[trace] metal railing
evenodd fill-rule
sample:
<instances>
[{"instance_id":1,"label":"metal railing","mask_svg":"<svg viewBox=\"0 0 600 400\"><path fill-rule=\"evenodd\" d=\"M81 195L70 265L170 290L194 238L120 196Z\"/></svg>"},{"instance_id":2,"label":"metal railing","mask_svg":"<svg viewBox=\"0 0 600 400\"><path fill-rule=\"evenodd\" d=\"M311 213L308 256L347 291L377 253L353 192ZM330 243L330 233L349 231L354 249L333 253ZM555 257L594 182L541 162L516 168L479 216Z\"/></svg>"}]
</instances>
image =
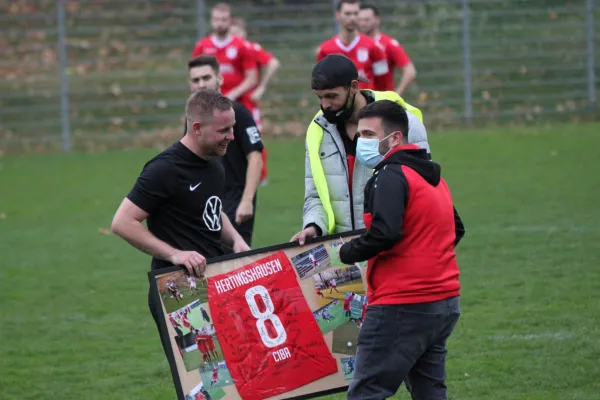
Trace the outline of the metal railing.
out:
<instances>
[{"instance_id":1,"label":"metal railing","mask_svg":"<svg viewBox=\"0 0 600 400\"><path fill-rule=\"evenodd\" d=\"M186 80L186 63L197 40L209 31L208 16L213 2L206 0L77 0L39 0L34 2L13 2L0 17L0 45L5 55L0 63L2 97L0 109L0 145L9 151L60 148L67 151L73 148L143 142L143 137L164 137L181 132L181 117L188 91ZM375 2L382 13L383 31L398 39L418 69L418 78L402 96L409 102L421 108L429 128L490 123L521 123L530 121L577 120L595 114L598 64L594 0L561 1L489 0L380 0ZM337 32L332 0L305 0L300 3L286 0L231 2L235 15L247 19L249 39L260 43L281 61L282 68L262 101L265 135L301 135L319 106L309 87L310 75L318 45Z\"/></svg>"}]
</instances>

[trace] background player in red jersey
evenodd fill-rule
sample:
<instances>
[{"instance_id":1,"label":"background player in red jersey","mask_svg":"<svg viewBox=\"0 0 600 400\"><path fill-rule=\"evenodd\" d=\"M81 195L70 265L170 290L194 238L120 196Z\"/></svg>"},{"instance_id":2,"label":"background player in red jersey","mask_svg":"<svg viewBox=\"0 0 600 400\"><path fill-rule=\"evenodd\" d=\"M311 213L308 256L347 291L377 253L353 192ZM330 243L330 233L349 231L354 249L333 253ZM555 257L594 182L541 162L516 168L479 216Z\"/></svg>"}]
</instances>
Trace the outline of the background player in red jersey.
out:
<instances>
[{"instance_id":1,"label":"background player in red jersey","mask_svg":"<svg viewBox=\"0 0 600 400\"><path fill-rule=\"evenodd\" d=\"M371 4L361 4L358 20L359 28L362 33L374 39L384 48L388 62L388 72L385 76L386 84L381 90L395 90L400 96L409 84L413 82L417 74L416 68L400 43L395 39L385 34L380 31L381 18L377 7ZM394 76L395 68L402 69L402 77L397 87L394 86Z\"/></svg>"},{"instance_id":2,"label":"background player in red jersey","mask_svg":"<svg viewBox=\"0 0 600 400\"><path fill-rule=\"evenodd\" d=\"M195 330L195 339L199 352L201 353L204 364L205 364L209 361L211 361L210 355L208 355L208 351L206 341L205 335L201 334L199 330Z\"/></svg>"},{"instance_id":3,"label":"background player in red jersey","mask_svg":"<svg viewBox=\"0 0 600 400\"><path fill-rule=\"evenodd\" d=\"M359 75L368 79L370 83L360 82L360 89L366 89L385 90L386 80L385 76L388 72L388 64L384 49L374 40L369 37L358 32L358 15L360 8L358 0L340 0L336 9L336 18L340 25L340 33L324 42L320 46L317 53L317 61L319 61L328 55L333 54L342 54L351 59L358 69Z\"/></svg>"},{"instance_id":4,"label":"background player in red jersey","mask_svg":"<svg viewBox=\"0 0 600 400\"><path fill-rule=\"evenodd\" d=\"M232 100L236 100L247 106L250 99L250 90L258 84L258 73L251 49L247 46L246 41L230 33L230 29L232 22L231 7L224 3L217 3L211 11L211 22L212 34L198 41L192 53L192 58L205 54L215 56L219 62L224 81L222 89L222 93Z\"/></svg>"},{"instance_id":5,"label":"background player in red jersey","mask_svg":"<svg viewBox=\"0 0 600 400\"><path fill-rule=\"evenodd\" d=\"M258 71L259 80L256 86L251 90L250 97L252 107L247 107L252 111L255 121L260 129L262 129L260 114L258 103L262 98L270 82L280 68L280 63L278 59L274 57L271 53L267 51L258 43L247 40L247 33L244 20L239 18L235 18L231 26L230 32L234 35L246 40L247 44L251 51L252 56L256 63Z\"/></svg>"},{"instance_id":6,"label":"background player in red jersey","mask_svg":"<svg viewBox=\"0 0 600 400\"><path fill-rule=\"evenodd\" d=\"M216 350L213 337L212 335L207 334L205 335L206 343L206 347L208 352L210 356L215 358L216 359L220 358Z\"/></svg>"},{"instance_id":7,"label":"background player in red jersey","mask_svg":"<svg viewBox=\"0 0 600 400\"><path fill-rule=\"evenodd\" d=\"M247 33L244 19L238 18L234 19L230 29L231 33L247 41L248 46L251 50L253 57L256 62L259 79L258 84L251 91L249 104L245 104L251 112L254 119L261 133L263 132L261 113L259 103L267 88L269 83L280 68L280 61L263 48L260 44L253 42L247 40ZM263 147L262 155L263 159L263 167L261 171L261 185L266 185L268 182L267 151L266 147Z\"/></svg>"},{"instance_id":8,"label":"background player in red jersey","mask_svg":"<svg viewBox=\"0 0 600 400\"><path fill-rule=\"evenodd\" d=\"M180 328L181 326L172 315L173 314L168 314L168 317L171 323L174 328Z\"/></svg>"},{"instance_id":9,"label":"background player in red jersey","mask_svg":"<svg viewBox=\"0 0 600 400\"><path fill-rule=\"evenodd\" d=\"M352 293L347 293L346 297L345 298L343 308L345 312L345 316L350 318L351 316L351 304L353 297L354 297Z\"/></svg>"},{"instance_id":10,"label":"background player in red jersey","mask_svg":"<svg viewBox=\"0 0 600 400\"><path fill-rule=\"evenodd\" d=\"M184 311L180 319L184 327L190 330L192 330L194 329L190 322L188 318L188 312L186 311Z\"/></svg>"},{"instance_id":11,"label":"background player in red jersey","mask_svg":"<svg viewBox=\"0 0 600 400\"><path fill-rule=\"evenodd\" d=\"M219 369L218 371L218 366L216 366L212 369L211 386L212 386L217 383L218 383L218 375Z\"/></svg>"}]
</instances>

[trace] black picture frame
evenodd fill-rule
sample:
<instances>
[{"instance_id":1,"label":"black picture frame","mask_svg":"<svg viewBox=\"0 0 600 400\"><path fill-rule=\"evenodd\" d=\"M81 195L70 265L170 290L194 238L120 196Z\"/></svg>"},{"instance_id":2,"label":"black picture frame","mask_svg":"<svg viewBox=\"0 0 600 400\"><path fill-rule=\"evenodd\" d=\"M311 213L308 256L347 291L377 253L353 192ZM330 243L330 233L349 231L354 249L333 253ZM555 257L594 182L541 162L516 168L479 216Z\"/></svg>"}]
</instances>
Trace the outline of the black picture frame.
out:
<instances>
[{"instance_id":1,"label":"black picture frame","mask_svg":"<svg viewBox=\"0 0 600 400\"><path fill-rule=\"evenodd\" d=\"M365 229L351 231L316 237L306 240L305 244L301 246L296 242L288 242L256 249L241 253L228 254L207 260L207 264L210 264L232 260L243 257L251 256L262 253L279 251L299 247L325 242L334 239L359 235L365 232ZM161 340L166 343L170 343L165 315L159 307L162 303L160 297L157 282L158 277L162 275L186 269L182 266L173 266L149 271L148 276L152 301L157 308L156 312L159 320L159 332ZM174 352L170 346L165 346L166 355L170 368L178 400L185 400L185 394L182 387L179 372L176 365ZM309 399L322 396L344 392L348 390L347 384L346 386L300 396L288 397L284 399L289 400L298 400Z\"/></svg>"}]
</instances>

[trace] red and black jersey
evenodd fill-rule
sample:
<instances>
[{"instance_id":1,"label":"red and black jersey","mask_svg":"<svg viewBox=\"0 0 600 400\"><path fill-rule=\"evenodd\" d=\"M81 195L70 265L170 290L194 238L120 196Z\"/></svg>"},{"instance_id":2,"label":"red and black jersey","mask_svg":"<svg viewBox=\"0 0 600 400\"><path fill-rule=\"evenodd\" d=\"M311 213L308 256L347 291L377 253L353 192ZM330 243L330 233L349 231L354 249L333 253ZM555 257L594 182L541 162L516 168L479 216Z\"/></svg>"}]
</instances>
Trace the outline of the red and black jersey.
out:
<instances>
[{"instance_id":1,"label":"red and black jersey","mask_svg":"<svg viewBox=\"0 0 600 400\"><path fill-rule=\"evenodd\" d=\"M368 232L342 246L340 253L341 261L347 264L368 260L367 279L369 304L404 304L429 302L441 300L459 295L460 290L458 266L454 249L464 234L464 226L453 204L451 195L445 180L441 177L439 164L428 160L426 150L420 149L415 145L403 145L392 150L376 168L374 174L365 187L364 221Z\"/></svg>"}]
</instances>

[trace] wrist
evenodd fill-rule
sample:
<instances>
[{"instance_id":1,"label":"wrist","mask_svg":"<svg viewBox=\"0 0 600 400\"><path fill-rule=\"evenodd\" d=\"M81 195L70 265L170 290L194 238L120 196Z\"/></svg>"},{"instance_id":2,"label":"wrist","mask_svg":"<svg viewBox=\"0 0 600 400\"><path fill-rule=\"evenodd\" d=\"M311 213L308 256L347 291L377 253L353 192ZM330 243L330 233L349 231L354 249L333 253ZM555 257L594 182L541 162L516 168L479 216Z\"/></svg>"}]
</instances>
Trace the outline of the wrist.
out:
<instances>
[{"instance_id":1,"label":"wrist","mask_svg":"<svg viewBox=\"0 0 600 400\"><path fill-rule=\"evenodd\" d=\"M178 251L175 249L171 249L167 251L162 258L174 265L176 264L175 256L176 257Z\"/></svg>"},{"instance_id":2,"label":"wrist","mask_svg":"<svg viewBox=\"0 0 600 400\"><path fill-rule=\"evenodd\" d=\"M322 231L320 227L316 224L314 223L310 223L306 225L304 229L313 229L315 233L315 236L322 236Z\"/></svg>"},{"instance_id":3,"label":"wrist","mask_svg":"<svg viewBox=\"0 0 600 400\"><path fill-rule=\"evenodd\" d=\"M346 261L344 261L344 253L345 253L344 249L347 245L347 243L345 243L341 246L340 246L338 254L341 262L345 264L346 264Z\"/></svg>"}]
</instances>

